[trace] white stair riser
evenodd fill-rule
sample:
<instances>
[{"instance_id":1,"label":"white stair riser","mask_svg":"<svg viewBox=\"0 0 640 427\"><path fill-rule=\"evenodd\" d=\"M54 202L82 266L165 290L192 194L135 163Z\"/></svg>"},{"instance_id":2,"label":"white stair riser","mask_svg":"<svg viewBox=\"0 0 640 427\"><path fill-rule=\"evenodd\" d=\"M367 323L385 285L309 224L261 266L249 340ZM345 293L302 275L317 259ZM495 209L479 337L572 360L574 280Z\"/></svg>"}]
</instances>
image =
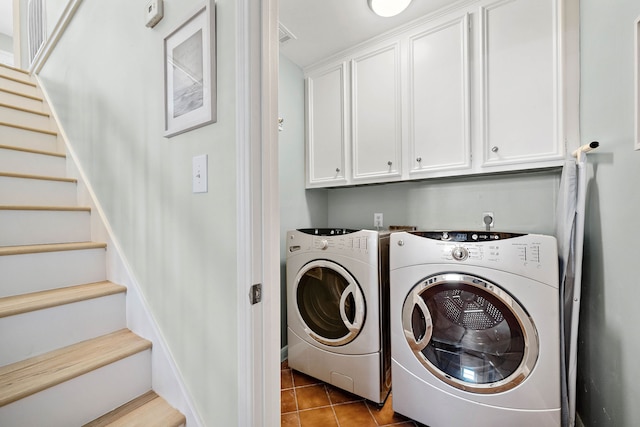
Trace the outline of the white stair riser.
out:
<instances>
[{"instance_id":1,"label":"white stair riser","mask_svg":"<svg viewBox=\"0 0 640 427\"><path fill-rule=\"evenodd\" d=\"M0 346L0 367L9 364L54 350L116 331L126 327L126 297L123 293L102 297L11 316L0 318L0 330L2 330L2 346Z\"/></svg>"},{"instance_id":2,"label":"white stair riser","mask_svg":"<svg viewBox=\"0 0 640 427\"><path fill-rule=\"evenodd\" d=\"M0 115L1 121L18 125L31 127L39 129L43 129L55 131L56 130L53 125L51 119L47 116L45 116L12 108L5 107L0 104Z\"/></svg>"},{"instance_id":3,"label":"white stair riser","mask_svg":"<svg viewBox=\"0 0 640 427\"><path fill-rule=\"evenodd\" d=\"M151 364L150 349L122 360L12 403L0 408L0 419L3 427L13 427L36 426L59 427L80 426L102 415L151 389Z\"/></svg>"},{"instance_id":4,"label":"white stair riser","mask_svg":"<svg viewBox=\"0 0 640 427\"><path fill-rule=\"evenodd\" d=\"M1 81L0 83L0 87L12 91L31 96L41 96L36 88L36 87L26 84L7 79L0 77Z\"/></svg>"},{"instance_id":5,"label":"white stair riser","mask_svg":"<svg viewBox=\"0 0 640 427\"><path fill-rule=\"evenodd\" d=\"M62 157L15 150L0 148L0 171L14 173L41 175L60 177L66 177L66 158Z\"/></svg>"},{"instance_id":6,"label":"white stair riser","mask_svg":"<svg viewBox=\"0 0 640 427\"><path fill-rule=\"evenodd\" d=\"M12 105L19 107L33 110L41 112L48 112L42 100L29 98L11 93L5 92L0 90L0 103Z\"/></svg>"},{"instance_id":7,"label":"white stair riser","mask_svg":"<svg viewBox=\"0 0 640 427\"><path fill-rule=\"evenodd\" d=\"M72 182L20 178L0 176L0 204L7 205L67 206L75 206L77 203L77 193L76 184Z\"/></svg>"},{"instance_id":8,"label":"white stair riser","mask_svg":"<svg viewBox=\"0 0 640 427\"><path fill-rule=\"evenodd\" d=\"M100 248L94 249L66 251L30 254L0 256L0 297L15 295L53 289L61 287L97 282L106 280L106 264L105 249Z\"/></svg>"},{"instance_id":9,"label":"white stair riser","mask_svg":"<svg viewBox=\"0 0 640 427\"><path fill-rule=\"evenodd\" d=\"M0 210L0 246L9 246L43 244L60 243L85 242L91 240L90 225L90 211L51 211L29 210Z\"/></svg>"},{"instance_id":10,"label":"white stair riser","mask_svg":"<svg viewBox=\"0 0 640 427\"><path fill-rule=\"evenodd\" d=\"M0 78L4 77L8 77L34 83L36 82L35 78L30 75L17 70L5 67L0 66Z\"/></svg>"},{"instance_id":11,"label":"white stair riser","mask_svg":"<svg viewBox=\"0 0 640 427\"><path fill-rule=\"evenodd\" d=\"M13 146L37 150L57 152L57 137L53 135L5 126L0 125L0 140L4 146L5 145Z\"/></svg>"}]
</instances>

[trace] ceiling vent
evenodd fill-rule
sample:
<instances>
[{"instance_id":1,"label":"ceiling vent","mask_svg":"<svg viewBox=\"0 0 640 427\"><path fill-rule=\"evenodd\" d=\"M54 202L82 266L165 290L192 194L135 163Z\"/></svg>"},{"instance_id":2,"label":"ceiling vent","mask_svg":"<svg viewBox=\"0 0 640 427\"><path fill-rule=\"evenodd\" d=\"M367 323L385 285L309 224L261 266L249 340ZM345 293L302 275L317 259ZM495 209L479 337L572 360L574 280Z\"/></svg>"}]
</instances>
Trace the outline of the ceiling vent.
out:
<instances>
[{"instance_id":1,"label":"ceiling vent","mask_svg":"<svg viewBox=\"0 0 640 427\"><path fill-rule=\"evenodd\" d=\"M295 40L298 38L281 23L279 23L279 43L284 44L291 40Z\"/></svg>"}]
</instances>

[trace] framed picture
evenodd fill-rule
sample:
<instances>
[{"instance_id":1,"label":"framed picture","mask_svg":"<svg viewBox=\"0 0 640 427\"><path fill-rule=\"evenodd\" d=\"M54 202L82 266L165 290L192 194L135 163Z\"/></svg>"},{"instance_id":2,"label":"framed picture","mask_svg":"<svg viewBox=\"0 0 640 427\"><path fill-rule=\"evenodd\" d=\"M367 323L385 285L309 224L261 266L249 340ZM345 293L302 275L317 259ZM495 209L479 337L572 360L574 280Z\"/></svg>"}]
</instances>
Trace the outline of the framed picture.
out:
<instances>
[{"instance_id":1,"label":"framed picture","mask_svg":"<svg viewBox=\"0 0 640 427\"><path fill-rule=\"evenodd\" d=\"M169 137L215 122L217 118L216 69L215 6L214 0L207 0L184 22L168 34L164 39L164 76L165 121L164 136Z\"/></svg>"},{"instance_id":2,"label":"framed picture","mask_svg":"<svg viewBox=\"0 0 640 427\"><path fill-rule=\"evenodd\" d=\"M634 117L635 129L635 150L640 150L640 17L638 17L635 22L634 29L635 29L634 48L635 58L634 56L635 76L635 113Z\"/></svg>"}]
</instances>

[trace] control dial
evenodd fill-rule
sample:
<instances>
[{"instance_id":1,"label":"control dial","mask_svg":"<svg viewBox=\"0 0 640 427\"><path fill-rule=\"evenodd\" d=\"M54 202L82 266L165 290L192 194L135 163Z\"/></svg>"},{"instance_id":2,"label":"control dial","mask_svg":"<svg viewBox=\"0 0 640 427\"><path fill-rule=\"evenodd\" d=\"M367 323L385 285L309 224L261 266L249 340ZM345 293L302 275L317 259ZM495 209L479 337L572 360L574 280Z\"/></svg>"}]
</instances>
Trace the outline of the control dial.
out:
<instances>
[{"instance_id":1,"label":"control dial","mask_svg":"<svg viewBox=\"0 0 640 427\"><path fill-rule=\"evenodd\" d=\"M467 259L468 257L468 251L463 247L454 247L451 253L453 258L458 261L463 261Z\"/></svg>"},{"instance_id":2,"label":"control dial","mask_svg":"<svg viewBox=\"0 0 640 427\"><path fill-rule=\"evenodd\" d=\"M329 244L327 239L322 239L320 242L320 249L325 250L328 248Z\"/></svg>"}]
</instances>

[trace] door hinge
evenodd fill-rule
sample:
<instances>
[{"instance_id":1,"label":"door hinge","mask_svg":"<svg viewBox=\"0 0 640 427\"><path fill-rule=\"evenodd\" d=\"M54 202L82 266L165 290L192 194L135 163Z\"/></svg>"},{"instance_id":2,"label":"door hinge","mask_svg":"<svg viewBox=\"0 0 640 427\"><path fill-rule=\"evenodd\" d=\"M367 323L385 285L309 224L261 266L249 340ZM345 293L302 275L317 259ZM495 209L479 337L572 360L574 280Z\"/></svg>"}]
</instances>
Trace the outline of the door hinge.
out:
<instances>
[{"instance_id":1,"label":"door hinge","mask_svg":"<svg viewBox=\"0 0 640 427\"><path fill-rule=\"evenodd\" d=\"M254 305L262 301L262 286L259 282L259 284L255 284L251 286L250 293L249 292L250 301L251 305Z\"/></svg>"}]
</instances>

